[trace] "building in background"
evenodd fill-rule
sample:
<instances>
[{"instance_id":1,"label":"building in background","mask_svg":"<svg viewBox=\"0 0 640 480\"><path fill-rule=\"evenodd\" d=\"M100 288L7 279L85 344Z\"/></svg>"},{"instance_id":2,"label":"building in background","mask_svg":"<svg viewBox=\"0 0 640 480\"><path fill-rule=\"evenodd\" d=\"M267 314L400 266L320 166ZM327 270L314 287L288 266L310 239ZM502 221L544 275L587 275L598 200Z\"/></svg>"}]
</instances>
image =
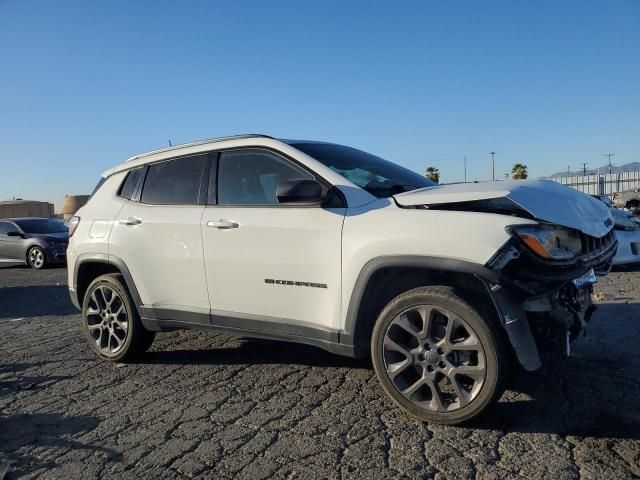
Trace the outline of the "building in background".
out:
<instances>
[{"instance_id":1,"label":"building in background","mask_svg":"<svg viewBox=\"0 0 640 480\"><path fill-rule=\"evenodd\" d=\"M89 195L65 195L63 203L62 216L65 221L72 217L82 206L86 204L89 198Z\"/></svg>"},{"instance_id":2,"label":"building in background","mask_svg":"<svg viewBox=\"0 0 640 480\"><path fill-rule=\"evenodd\" d=\"M34 217L43 217L48 218L54 216L54 204L47 202L26 200L20 199L12 199L14 200L0 201L0 218Z\"/></svg>"}]
</instances>

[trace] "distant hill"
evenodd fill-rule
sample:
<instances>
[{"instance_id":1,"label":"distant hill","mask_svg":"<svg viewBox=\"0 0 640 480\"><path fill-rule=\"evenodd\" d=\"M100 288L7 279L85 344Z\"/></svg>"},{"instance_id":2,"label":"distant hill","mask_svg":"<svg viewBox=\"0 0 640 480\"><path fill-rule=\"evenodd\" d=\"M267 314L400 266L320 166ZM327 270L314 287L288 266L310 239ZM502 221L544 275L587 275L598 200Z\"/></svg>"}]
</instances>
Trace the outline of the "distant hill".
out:
<instances>
[{"instance_id":1,"label":"distant hill","mask_svg":"<svg viewBox=\"0 0 640 480\"><path fill-rule=\"evenodd\" d=\"M633 162L618 166L612 166L611 171L612 173L616 173L632 171L640 171L640 162ZM556 178L570 176L576 176L583 175L583 170L582 170L567 172L568 171L561 172L557 172L549 176L551 178ZM608 164L599 168L593 169L587 168L586 172L589 175L598 173L598 171L602 174L608 173Z\"/></svg>"}]
</instances>

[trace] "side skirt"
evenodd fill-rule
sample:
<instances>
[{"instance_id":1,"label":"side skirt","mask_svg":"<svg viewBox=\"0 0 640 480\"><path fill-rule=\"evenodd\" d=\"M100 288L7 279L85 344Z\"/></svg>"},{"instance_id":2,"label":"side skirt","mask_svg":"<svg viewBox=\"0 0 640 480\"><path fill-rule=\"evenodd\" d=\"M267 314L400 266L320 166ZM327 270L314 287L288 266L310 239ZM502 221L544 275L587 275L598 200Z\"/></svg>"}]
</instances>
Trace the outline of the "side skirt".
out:
<instances>
[{"instance_id":1,"label":"side skirt","mask_svg":"<svg viewBox=\"0 0 640 480\"><path fill-rule=\"evenodd\" d=\"M142 323L147 330L154 331L168 331L180 329L217 332L233 336L283 341L315 346L335 354L351 357L355 357L354 349L352 345L340 343L340 332L333 330L323 329L287 319L253 315L243 315L233 312L213 310L210 314L187 311L167 309L160 309L142 306L140 310Z\"/></svg>"}]
</instances>

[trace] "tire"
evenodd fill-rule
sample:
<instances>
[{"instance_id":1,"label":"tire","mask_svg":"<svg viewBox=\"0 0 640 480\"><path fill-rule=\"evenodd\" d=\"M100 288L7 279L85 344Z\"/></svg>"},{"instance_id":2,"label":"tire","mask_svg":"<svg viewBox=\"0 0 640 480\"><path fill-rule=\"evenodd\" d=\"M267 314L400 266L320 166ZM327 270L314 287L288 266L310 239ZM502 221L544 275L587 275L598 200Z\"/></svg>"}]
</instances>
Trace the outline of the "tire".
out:
<instances>
[{"instance_id":1,"label":"tire","mask_svg":"<svg viewBox=\"0 0 640 480\"><path fill-rule=\"evenodd\" d=\"M372 362L377 376L384 390L400 408L421 421L450 425L459 424L478 416L501 397L508 376L509 352L497 318L482 316L450 287L418 287L394 298L381 312L374 326L371 343Z\"/></svg>"},{"instance_id":2,"label":"tire","mask_svg":"<svg viewBox=\"0 0 640 480\"><path fill-rule=\"evenodd\" d=\"M35 269L43 269L46 265L47 262L45 253L43 249L39 246L33 246L28 250L26 259L28 267Z\"/></svg>"},{"instance_id":3,"label":"tire","mask_svg":"<svg viewBox=\"0 0 640 480\"><path fill-rule=\"evenodd\" d=\"M151 345L155 336L155 332L147 331L142 324L137 310L120 274L107 274L96 278L89 286L83 298L81 325L85 337L98 357L111 361L118 362L127 361L145 352Z\"/></svg>"}]
</instances>

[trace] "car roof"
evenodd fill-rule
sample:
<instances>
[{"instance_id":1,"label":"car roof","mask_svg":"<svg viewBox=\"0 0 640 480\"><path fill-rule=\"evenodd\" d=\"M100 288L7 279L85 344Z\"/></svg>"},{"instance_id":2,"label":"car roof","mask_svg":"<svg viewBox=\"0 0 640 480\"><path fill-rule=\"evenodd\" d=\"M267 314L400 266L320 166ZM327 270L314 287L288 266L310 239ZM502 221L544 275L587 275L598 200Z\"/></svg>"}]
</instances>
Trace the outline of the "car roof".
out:
<instances>
[{"instance_id":1,"label":"car roof","mask_svg":"<svg viewBox=\"0 0 640 480\"><path fill-rule=\"evenodd\" d=\"M150 163L164 160L178 156L187 156L217 149L259 146L282 149L290 148L297 143L326 143L307 140L285 140L262 134L243 134L209 139L172 146L132 156L124 162L109 169L103 172L102 176L106 178L115 173L134 168Z\"/></svg>"}]
</instances>

